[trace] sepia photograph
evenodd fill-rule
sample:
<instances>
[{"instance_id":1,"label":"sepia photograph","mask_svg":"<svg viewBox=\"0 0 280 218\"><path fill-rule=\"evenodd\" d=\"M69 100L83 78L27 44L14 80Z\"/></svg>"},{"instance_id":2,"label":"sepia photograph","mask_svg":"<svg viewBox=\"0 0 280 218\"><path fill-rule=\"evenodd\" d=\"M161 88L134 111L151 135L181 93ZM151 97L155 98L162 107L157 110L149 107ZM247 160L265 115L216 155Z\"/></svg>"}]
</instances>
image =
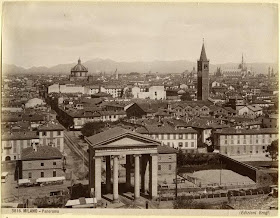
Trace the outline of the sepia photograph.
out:
<instances>
[{"instance_id":1,"label":"sepia photograph","mask_svg":"<svg viewBox=\"0 0 280 218\"><path fill-rule=\"evenodd\" d=\"M57 214L67 213L114 214L136 213L154 214L209 215L274 216L278 214L278 119L279 89L278 72L279 30L278 3L222 3L190 2L118 2L70 1L34 2L30 1L12 2L5 1L2 5L2 52L1 140L1 209L4 214L24 215Z\"/></svg>"}]
</instances>

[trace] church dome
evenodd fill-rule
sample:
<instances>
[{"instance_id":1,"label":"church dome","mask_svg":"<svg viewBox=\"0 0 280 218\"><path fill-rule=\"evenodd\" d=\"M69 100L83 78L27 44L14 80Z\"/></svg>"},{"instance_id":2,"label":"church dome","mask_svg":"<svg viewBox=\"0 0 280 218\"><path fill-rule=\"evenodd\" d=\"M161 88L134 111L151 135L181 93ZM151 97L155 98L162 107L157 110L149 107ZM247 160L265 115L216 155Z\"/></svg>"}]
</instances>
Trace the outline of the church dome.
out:
<instances>
[{"instance_id":1,"label":"church dome","mask_svg":"<svg viewBox=\"0 0 280 218\"><path fill-rule=\"evenodd\" d=\"M78 64L71 69L71 72L88 72L88 69L81 64L81 60L79 58L78 63Z\"/></svg>"}]
</instances>

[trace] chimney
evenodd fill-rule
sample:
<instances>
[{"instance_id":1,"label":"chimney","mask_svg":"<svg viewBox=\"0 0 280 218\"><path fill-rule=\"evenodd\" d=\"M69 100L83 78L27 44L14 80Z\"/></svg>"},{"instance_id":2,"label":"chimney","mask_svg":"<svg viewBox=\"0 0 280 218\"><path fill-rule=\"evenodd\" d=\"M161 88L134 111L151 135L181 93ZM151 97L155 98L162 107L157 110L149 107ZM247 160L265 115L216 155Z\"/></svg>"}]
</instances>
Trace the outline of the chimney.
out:
<instances>
[{"instance_id":1,"label":"chimney","mask_svg":"<svg viewBox=\"0 0 280 218\"><path fill-rule=\"evenodd\" d=\"M38 150L36 145L35 144L34 142L32 145L34 151L37 152Z\"/></svg>"}]
</instances>

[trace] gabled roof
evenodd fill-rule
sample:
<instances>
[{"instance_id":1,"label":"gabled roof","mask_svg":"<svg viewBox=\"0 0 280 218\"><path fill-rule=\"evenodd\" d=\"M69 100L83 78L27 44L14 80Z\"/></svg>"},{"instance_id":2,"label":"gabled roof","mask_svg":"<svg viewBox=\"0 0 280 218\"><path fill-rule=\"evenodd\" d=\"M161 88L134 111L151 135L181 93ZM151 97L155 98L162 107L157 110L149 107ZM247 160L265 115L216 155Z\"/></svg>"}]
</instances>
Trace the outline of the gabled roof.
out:
<instances>
[{"instance_id":1,"label":"gabled roof","mask_svg":"<svg viewBox=\"0 0 280 218\"><path fill-rule=\"evenodd\" d=\"M59 159L63 157L61 153L57 148L49 146L37 146L37 151L34 150L33 147L29 147L22 150L22 160L36 160L53 159Z\"/></svg>"},{"instance_id":2,"label":"gabled roof","mask_svg":"<svg viewBox=\"0 0 280 218\"><path fill-rule=\"evenodd\" d=\"M149 137L143 136L143 135L126 129L119 127L115 127L110 129L92 136L88 137L86 137L86 141L95 149L98 148L107 147L106 145L112 142L125 137L132 137L139 140L139 141L143 141L151 145L160 145L160 142Z\"/></svg>"}]
</instances>

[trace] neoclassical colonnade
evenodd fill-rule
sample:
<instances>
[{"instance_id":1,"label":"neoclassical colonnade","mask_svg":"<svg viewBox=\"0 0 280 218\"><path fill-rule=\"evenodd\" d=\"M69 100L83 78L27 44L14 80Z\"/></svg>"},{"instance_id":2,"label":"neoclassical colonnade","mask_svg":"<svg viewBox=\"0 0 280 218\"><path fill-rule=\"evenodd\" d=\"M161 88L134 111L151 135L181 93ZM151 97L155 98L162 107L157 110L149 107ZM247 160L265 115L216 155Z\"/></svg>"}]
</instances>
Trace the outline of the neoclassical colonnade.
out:
<instances>
[{"instance_id":1,"label":"neoclassical colonnade","mask_svg":"<svg viewBox=\"0 0 280 218\"><path fill-rule=\"evenodd\" d=\"M125 185L126 190L130 190L134 186L134 199L137 200L140 196L140 192L145 193L148 191L151 198L157 197L158 156L156 148L152 148L136 149L131 148L129 149L116 149L96 151L92 159L90 174L90 187L94 188L94 194L97 200L101 200L101 185L102 179L101 174L102 170L102 160L104 156L106 159L106 182L105 186L107 192L113 194L113 202L118 202L119 194L119 160L120 156L126 156L125 173L126 180ZM132 167L134 164L134 184L131 184L131 179ZM111 161L112 159L113 170L111 170ZM112 181L113 176L113 183Z\"/></svg>"}]
</instances>

